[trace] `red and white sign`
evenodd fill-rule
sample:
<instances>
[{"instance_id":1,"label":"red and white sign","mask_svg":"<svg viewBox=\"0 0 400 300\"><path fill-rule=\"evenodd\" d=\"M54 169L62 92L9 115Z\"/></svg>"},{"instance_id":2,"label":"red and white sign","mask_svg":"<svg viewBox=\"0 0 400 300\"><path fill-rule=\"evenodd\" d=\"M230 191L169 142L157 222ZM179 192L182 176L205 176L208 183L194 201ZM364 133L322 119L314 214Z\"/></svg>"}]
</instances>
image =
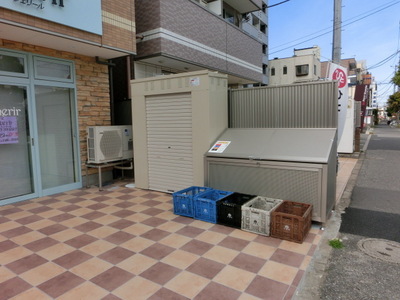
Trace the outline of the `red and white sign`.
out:
<instances>
[{"instance_id":1,"label":"red and white sign","mask_svg":"<svg viewBox=\"0 0 400 300\"><path fill-rule=\"evenodd\" d=\"M328 70L328 79L338 81L338 146L341 142L345 125L347 113L348 99L348 90L347 73L347 69L339 65L330 62Z\"/></svg>"},{"instance_id":2,"label":"red and white sign","mask_svg":"<svg viewBox=\"0 0 400 300\"><path fill-rule=\"evenodd\" d=\"M332 79L338 81L338 88L340 89L346 86L347 84L347 76L344 70L340 69L341 68L337 68L333 71L332 78Z\"/></svg>"}]
</instances>

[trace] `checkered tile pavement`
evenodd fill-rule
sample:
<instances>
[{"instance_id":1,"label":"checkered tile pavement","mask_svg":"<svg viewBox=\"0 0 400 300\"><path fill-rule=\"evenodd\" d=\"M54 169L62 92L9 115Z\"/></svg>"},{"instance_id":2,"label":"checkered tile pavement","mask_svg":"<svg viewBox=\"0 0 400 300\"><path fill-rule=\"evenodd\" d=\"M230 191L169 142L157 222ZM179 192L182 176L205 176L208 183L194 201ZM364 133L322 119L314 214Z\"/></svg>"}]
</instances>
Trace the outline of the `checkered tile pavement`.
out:
<instances>
[{"instance_id":1,"label":"checkered tile pavement","mask_svg":"<svg viewBox=\"0 0 400 300\"><path fill-rule=\"evenodd\" d=\"M290 299L303 275L321 238L322 233L317 226L313 226L304 243L299 244L263 236L224 226L175 215L172 211L172 197L168 194L129 188L120 183L101 191L96 188L86 188L0 207L0 299L132 299L136 300L143 299L208 299L230 299Z\"/></svg>"}]
</instances>

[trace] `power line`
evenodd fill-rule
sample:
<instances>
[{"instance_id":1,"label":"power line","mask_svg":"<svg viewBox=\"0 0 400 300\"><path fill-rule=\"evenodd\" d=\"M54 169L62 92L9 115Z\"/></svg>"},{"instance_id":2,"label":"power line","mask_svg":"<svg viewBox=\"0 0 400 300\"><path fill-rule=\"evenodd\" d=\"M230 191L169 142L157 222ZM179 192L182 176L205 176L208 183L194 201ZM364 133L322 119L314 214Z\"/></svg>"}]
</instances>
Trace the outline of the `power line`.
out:
<instances>
[{"instance_id":1,"label":"power line","mask_svg":"<svg viewBox=\"0 0 400 300\"><path fill-rule=\"evenodd\" d=\"M286 1L279 2L279 3L268 6L267 7L267 8L271 8L272 7L277 6L290 1L291 0L284 0Z\"/></svg>"},{"instance_id":2,"label":"power line","mask_svg":"<svg viewBox=\"0 0 400 300\"><path fill-rule=\"evenodd\" d=\"M390 7L399 3L400 3L400 1L395 1L395 2L388 4L384 4L384 7L380 6L357 16L344 21L342 27L344 27L352 24L370 16ZM287 47L271 52L269 53L271 54L283 51L284 50L292 48L302 43L304 43L310 41L327 34L332 33L333 30L331 29L316 36L314 36L313 35L320 32L327 30L328 29L323 29L313 33L305 36L301 38L296 39L291 42L286 43L279 45L282 46L291 43L295 41L301 40L306 37L311 36L313 36L313 37L309 39L305 40ZM280 46L275 46L270 48L273 49L278 47ZM353 21L349 21L355 18L358 18ZM361 16L364 15L363 17L358 17ZM370 13L368 12L373 11Z\"/></svg>"}]
</instances>

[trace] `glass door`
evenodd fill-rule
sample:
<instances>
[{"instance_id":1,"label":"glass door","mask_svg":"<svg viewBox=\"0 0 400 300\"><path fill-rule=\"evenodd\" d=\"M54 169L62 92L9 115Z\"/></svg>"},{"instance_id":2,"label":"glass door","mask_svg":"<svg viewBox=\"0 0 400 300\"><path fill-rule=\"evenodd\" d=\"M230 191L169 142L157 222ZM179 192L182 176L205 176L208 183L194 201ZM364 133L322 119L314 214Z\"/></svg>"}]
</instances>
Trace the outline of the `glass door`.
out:
<instances>
[{"instance_id":1,"label":"glass door","mask_svg":"<svg viewBox=\"0 0 400 300\"><path fill-rule=\"evenodd\" d=\"M78 164L75 151L76 141L76 137L74 127L73 89L61 87L41 86L35 86L36 117L38 136L41 188L44 194L49 194L45 191L78 182Z\"/></svg>"},{"instance_id":2,"label":"glass door","mask_svg":"<svg viewBox=\"0 0 400 300\"><path fill-rule=\"evenodd\" d=\"M31 144L28 111L27 89L25 86L21 86L6 84L0 84L0 178L0 205L3 199L13 198L34 193L33 169L32 165Z\"/></svg>"}]
</instances>

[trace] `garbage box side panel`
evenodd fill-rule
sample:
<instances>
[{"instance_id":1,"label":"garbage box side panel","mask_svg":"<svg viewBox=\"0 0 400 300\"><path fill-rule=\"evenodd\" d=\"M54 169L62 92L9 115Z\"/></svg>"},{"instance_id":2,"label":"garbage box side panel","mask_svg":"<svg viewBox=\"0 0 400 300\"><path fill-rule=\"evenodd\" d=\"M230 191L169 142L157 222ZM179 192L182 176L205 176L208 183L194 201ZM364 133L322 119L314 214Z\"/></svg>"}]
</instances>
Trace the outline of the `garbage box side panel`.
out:
<instances>
[{"instance_id":1,"label":"garbage box side panel","mask_svg":"<svg viewBox=\"0 0 400 300\"><path fill-rule=\"evenodd\" d=\"M326 182L323 182L324 178L324 165L314 164L261 161L255 161L235 159L213 158L207 158L207 185L210 187L223 190L232 190L236 192L251 194L280 199L311 204L314 206L312 220L319 222L326 222L326 211L321 209L326 207Z\"/></svg>"}]
</instances>

